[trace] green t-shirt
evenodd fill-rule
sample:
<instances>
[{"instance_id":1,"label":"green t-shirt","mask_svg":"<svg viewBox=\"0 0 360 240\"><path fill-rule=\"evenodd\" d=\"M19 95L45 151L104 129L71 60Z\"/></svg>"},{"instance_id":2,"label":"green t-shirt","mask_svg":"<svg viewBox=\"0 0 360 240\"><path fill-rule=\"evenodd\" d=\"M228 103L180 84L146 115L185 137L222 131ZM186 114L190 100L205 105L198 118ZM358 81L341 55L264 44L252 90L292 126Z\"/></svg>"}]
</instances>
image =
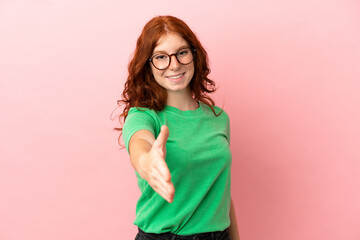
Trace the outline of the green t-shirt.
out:
<instances>
[{"instance_id":1,"label":"green t-shirt","mask_svg":"<svg viewBox=\"0 0 360 240\"><path fill-rule=\"evenodd\" d=\"M150 233L160 233L169 232L181 235L187 235L205 232L221 231L230 226L229 212L231 196L230 192L231 176L231 154L229 145L230 137L229 118L224 110L217 118L206 104L199 103L199 108L195 110L183 111L171 106L167 106L161 111L156 111L145 108L131 108L129 112L123 127L123 137L127 151L130 138L137 130L146 129L152 132L156 139L162 125L167 125L169 129L169 135L166 147L166 162L170 171L175 189L174 201L170 204L152 189L149 184L136 173L138 180L138 186L142 193L137 203L136 210L136 218L134 224L144 231ZM219 107L214 107L217 113L221 111Z\"/></svg>"}]
</instances>

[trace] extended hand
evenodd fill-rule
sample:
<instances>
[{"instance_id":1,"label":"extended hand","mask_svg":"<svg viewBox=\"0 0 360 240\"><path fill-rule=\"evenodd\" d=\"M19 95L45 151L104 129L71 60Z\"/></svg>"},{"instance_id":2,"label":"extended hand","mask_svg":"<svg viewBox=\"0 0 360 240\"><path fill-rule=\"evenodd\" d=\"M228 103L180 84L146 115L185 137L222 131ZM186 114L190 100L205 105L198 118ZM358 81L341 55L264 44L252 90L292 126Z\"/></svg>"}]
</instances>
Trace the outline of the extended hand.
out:
<instances>
[{"instance_id":1,"label":"extended hand","mask_svg":"<svg viewBox=\"0 0 360 240\"><path fill-rule=\"evenodd\" d=\"M175 191L174 185L171 181L171 175L165 160L166 154L166 143L169 135L169 131L168 127L164 125L161 128L160 134L153 144L151 150L146 154L144 154L141 160L142 164L142 170L141 175L157 193L170 203L173 202Z\"/></svg>"}]
</instances>

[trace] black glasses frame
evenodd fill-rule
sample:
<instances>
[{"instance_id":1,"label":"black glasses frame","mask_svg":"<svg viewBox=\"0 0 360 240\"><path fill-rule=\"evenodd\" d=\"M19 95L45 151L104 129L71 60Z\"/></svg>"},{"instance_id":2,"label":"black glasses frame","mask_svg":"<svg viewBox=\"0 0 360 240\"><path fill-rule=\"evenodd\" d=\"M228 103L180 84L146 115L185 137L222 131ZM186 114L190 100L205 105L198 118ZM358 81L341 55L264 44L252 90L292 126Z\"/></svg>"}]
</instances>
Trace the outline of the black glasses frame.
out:
<instances>
[{"instance_id":1,"label":"black glasses frame","mask_svg":"<svg viewBox=\"0 0 360 240\"><path fill-rule=\"evenodd\" d=\"M169 57L169 62L166 68L161 68L161 69L155 66L154 62L153 64L153 59L157 54L154 55L148 59L149 63L150 61L154 67L159 70L164 70L168 68L170 66L171 62L172 56L175 56L176 60L181 64L183 65L187 65L191 63L191 61L192 63L195 56L196 50L197 49L192 49L189 47L185 47L187 48L183 48L179 50L175 53L168 55L170 54L163 53ZM188 63L184 64L180 62L177 55L180 51L185 50L183 49L188 49L193 52L193 59Z\"/></svg>"}]
</instances>

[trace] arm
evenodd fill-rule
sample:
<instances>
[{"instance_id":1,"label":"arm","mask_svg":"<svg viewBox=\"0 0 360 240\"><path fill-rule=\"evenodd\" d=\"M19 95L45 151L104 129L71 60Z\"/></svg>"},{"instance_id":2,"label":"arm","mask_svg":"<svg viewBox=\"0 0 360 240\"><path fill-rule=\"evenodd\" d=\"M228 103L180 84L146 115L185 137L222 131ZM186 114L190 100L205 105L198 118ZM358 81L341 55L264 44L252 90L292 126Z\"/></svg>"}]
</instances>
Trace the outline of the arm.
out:
<instances>
[{"instance_id":1,"label":"arm","mask_svg":"<svg viewBox=\"0 0 360 240\"><path fill-rule=\"evenodd\" d=\"M170 172L165 161L166 151L165 145L169 134L169 129L165 126L163 126L157 140L149 130L140 130L133 134L129 142L129 149L131 164L141 177L146 180L153 189L166 200L171 203L173 201L175 189L171 181L171 177Z\"/></svg>"},{"instance_id":2,"label":"arm","mask_svg":"<svg viewBox=\"0 0 360 240\"><path fill-rule=\"evenodd\" d=\"M237 222L236 217L233 201L231 198L230 213L230 219L231 223L229 229L230 235L230 239L233 240L240 240L240 236L239 235Z\"/></svg>"}]
</instances>

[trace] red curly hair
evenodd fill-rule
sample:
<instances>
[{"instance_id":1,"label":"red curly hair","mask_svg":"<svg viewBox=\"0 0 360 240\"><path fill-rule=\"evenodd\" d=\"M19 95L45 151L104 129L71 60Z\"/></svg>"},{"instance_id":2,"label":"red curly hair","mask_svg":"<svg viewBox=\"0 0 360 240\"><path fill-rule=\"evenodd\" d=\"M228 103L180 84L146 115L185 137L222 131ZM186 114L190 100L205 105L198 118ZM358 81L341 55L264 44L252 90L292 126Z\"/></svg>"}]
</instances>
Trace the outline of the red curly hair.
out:
<instances>
[{"instance_id":1,"label":"red curly hair","mask_svg":"<svg viewBox=\"0 0 360 240\"><path fill-rule=\"evenodd\" d=\"M149 60L159 40L166 34L171 32L180 34L185 39L192 49L196 50L194 58L194 64L195 70L193 78L189 83L194 99L207 105L211 108L215 116L218 116L222 113L217 114L212 106L216 104L207 94L216 90L214 81L208 78L210 71L208 64L208 57L207 53L195 35L184 21L172 16L157 16L152 19L145 25L141 34L138 38L134 55L128 66L128 70L129 74L122 95L122 100L118 100L116 104L120 105L125 104L124 110L119 117L120 123L122 117L124 122L131 107L143 107L155 110L160 112L165 106L167 97L167 93L166 89L159 85L155 80L152 74ZM115 130L122 131L122 128L114 128Z\"/></svg>"}]
</instances>

